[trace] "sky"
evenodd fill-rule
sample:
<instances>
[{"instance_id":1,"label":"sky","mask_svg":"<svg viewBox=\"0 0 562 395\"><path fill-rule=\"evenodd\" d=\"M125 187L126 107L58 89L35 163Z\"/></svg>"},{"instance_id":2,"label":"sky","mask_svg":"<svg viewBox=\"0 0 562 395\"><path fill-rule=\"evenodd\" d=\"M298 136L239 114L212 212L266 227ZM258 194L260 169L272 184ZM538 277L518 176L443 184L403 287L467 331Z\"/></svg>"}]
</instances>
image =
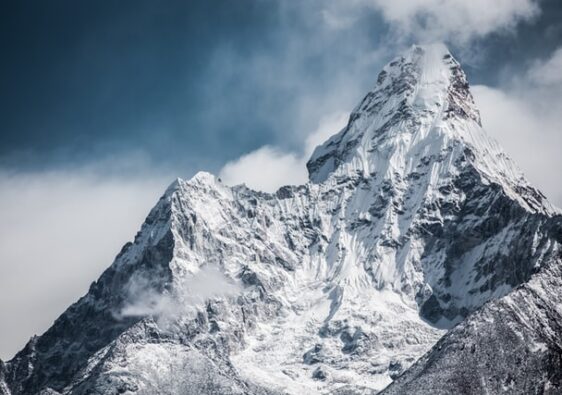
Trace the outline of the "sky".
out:
<instances>
[{"instance_id":1,"label":"sky","mask_svg":"<svg viewBox=\"0 0 562 395\"><path fill-rule=\"evenodd\" d=\"M271 191L282 185L306 182L307 176L304 164L314 147L344 126L350 112L373 85L382 66L413 43L445 42L467 73L486 130L499 141L528 177L556 206L562 206L562 154L562 121L562 3L557 0L392 0L303 0L299 1L259 0L166 1L122 0L113 2L60 0L38 1L3 1L0 16L0 346L0 359L10 359L32 335L41 333L108 267L123 244L132 239L152 206L175 177L189 178L200 169L220 175L229 185L244 182L256 189Z\"/></svg>"}]
</instances>

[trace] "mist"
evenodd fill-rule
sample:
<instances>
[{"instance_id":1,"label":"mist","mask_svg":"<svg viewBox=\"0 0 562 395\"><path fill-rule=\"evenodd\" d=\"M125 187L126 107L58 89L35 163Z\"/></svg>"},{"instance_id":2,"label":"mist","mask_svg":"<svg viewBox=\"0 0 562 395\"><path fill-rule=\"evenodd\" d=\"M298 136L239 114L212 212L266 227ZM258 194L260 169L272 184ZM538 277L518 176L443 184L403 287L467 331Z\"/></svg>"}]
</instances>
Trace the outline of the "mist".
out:
<instances>
[{"instance_id":1,"label":"mist","mask_svg":"<svg viewBox=\"0 0 562 395\"><path fill-rule=\"evenodd\" d=\"M80 169L51 172L14 172L0 171L0 260L2 266L0 308L3 317L0 324L0 359L10 359L16 351L22 348L32 335L41 333L48 328L61 313L80 296L86 293L90 284L109 266L123 245L133 237L151 208L171 180L164 176L146 174L141 177L102 176L91 169Z\"/></svg>"}]
</instances>

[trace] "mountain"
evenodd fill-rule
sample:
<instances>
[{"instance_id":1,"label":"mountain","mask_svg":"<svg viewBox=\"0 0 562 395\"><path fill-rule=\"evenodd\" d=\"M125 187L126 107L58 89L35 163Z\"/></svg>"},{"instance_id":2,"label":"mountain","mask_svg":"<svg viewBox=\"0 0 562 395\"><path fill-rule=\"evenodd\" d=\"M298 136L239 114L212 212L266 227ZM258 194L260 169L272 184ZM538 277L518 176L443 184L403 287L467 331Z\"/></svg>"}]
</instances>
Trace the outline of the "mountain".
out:
<instances>
[{"instance_id":1,"label":"mountain","mask_svg":"<svg viewBox=\"0 0 562 395\"><path fill-rule=\"evenodd\" d=\"M381 394L449 394L453 393L484 394L514 393L521 394L562 394L562 304L562 256L560 255L542 267L541 272L506 296L487 304L449 332L425 355L386 389ZM557 236L562 238L562 227L558 224Z\"/></svg>"},{"instance_id":2,"label":"mountain","mask_svg":"<svg viewBox=\"0 0 562 395\"><path fill-rule=\"evenodd\" d=\"M530 375L543 375L556 365L545 363L555 351L553 340L559 325L556 281L549 278L559 272L561 214L527 180L494 140L484 132L464 71L443 45L415 46L385 66L374 87L352 112L347 126L315 150L307 164L310 182L302 186L285 186L272 194L254 191L242 185L229 188L213 175L201 172L188 181L177 179L154 207L132 243L126 244L115 260L81 299L67 309L43 335L32 339L10 362L0 364L0 394L370 394L386 388L392 394L416 387L423 377L444 378L451 357L461 366L464 356L451 351L465 338L484 352L514 344L535 349ZM521 312L520 323L536 345L503 339L503 327L489 323L489 315L501 321L512 312ZM548 312L553 318L541 320L533 306L519 306L528 302L540 304L540 299L534 299L535 282L552 285ZM508 363L500 368L490 354L489 377L520 372ZM467 387L451 378L451 385L442 390L466 388L477 394L480 387ZM493 336L487 344L474 322L486 322L484 333ZM421 388L431 389L429 378Z\"/></svg>"}]
</instances>

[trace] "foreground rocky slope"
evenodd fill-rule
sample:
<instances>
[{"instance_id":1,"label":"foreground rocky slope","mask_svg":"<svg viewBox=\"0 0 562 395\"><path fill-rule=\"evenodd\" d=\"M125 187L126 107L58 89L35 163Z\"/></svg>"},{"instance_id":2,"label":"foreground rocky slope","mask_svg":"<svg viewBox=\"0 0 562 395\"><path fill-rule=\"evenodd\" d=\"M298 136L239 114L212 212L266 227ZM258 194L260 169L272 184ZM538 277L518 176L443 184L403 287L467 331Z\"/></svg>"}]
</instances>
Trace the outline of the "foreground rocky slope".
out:
<instances>
[{"instance_id":1,"label":"foreground rocky slope","mask_svg":"<svg viewBox=\"0 0 562 395\"><path fill-rule=\"evenodd\" d=\"M529 281L501 299L489 303L446 334L427 354L389 386L381 394L449 394L454 393L477 394L498 394L502 393L517 394L562 394L562 256L554 259ZM559 225L557 231L560 237L562 229Z\"/></svg>"},{"instance_id":2,"label":"foreground rocky slope","mask_svg":"<svg viewBox=\"0 0 562 395\"><path fill-rule=\"evenodd\" d=\"M252 191L244 186L228 187L209 173L199 173L189 181L176 180L150 213L133 243L128 243L84 297L63 313L46 333L31 340L11 361L0 365L0 394L181 394L374 393L384 388L432 347L446 331L491 300L499 299L546 267L558 256L560 247L559 216L540 193L529 184L508 157L483 131L465 76L458 63L443 46L414 47L384 68L376 85L352 113L347 127L316 149L308 163L310 182L301 186L285 186L273 194ZM411 382L409 370L398 382Z\"/></svg>"}]
</instances>

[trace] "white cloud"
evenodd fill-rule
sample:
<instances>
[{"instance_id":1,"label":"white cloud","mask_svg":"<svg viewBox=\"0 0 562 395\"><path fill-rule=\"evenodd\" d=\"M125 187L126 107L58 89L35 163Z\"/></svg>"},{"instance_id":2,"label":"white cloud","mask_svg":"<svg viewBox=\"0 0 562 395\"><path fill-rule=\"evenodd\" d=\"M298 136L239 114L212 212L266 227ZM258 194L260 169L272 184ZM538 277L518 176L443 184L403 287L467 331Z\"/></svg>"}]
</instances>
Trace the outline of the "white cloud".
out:
<instances>
[{"instance_id":1,"label":"white cloud","mask_svg":"<svg viewBox=\"0 0 562 395\"><path fill-rule=\"evenodd\" d=\"M275 192L281 185L300 184L306 182L306 169L302 164L301 158L294 154L283 152L276 148L268 146L264 146L256 150L245 155L234 161L228 162L221 170L219 176L227 185L235 185L244 183L251 188L268 192Z\"/></svg>"},{"instance_id":2,"label":"white cloud","mask_svg":"<svg viewBox=\"0 0 562 395\"><path fill-rule=\"evenodd\" d=\"M562 48L558 48L546 61L538 61L528 70L528 77L537 84L546 86L562 84Z\"/></svg>"},{"instance_id":3,"label":"white cloud","mask_svg":"<svg viewBox=\"0 0 562 395\"><path fill-rule=\"evenodd\" d=\"M5 360L22 348L29 338L46 330L61 313L87 291L90 283L98 277L103 270L109 266L124 243L132 238L150 209L164 190L170 178L153 175L142 177L103 177L90 167L70 171L48 172L9 173L0 169L0 287L2 294L0 305L2 316L0 323L0 357Z\"/></svg>"},{"instance_id":4,"label":"white cloud","mask_svg":"<svg viewBox=\"0 0 562 395\"><path fill-rule=\"evenodd\" d=\"M483 37L492 32L509 30L514 28L518 22L531 19L539 14L538 0L532 0L436 0L364 0L381 12L384 18L401 34L425 41L444 40L465 43L471 39Z\"/></svg>"},{"instance_id":5,"label":"white cloud","mask_svg":"<svg viewBox=\"0 0 562 395\"><path fill-rule=\"evenodd\" d=\"M349 118L349 112L339 111L321 118L315 131L308 135L305 141L305 153L304 151L305 160L307 160L313 152L315 148L323 143L346 126Z\"/></svg>"},{"instance_id":6,"label":"white cloud","mask_svg":"<svg viewBox=\"0 0 562 395\"><path fill-rule=\"evenodd\" d=\"M559 48L546 62L537 62L522 77L518 76L504 86L499 88L476 86L472 89L477 104L480 109L484 128L495 137L525 173L530 181L544 193L554 205L562 208L562 182L558 174L562 166L562 157L559 152L562 145L562 130L560 126L560 114L562 114L562 85L555 83L557 75L552 68L559 60L562 52ZM552 81L548 86L544 85L546 80Z\"/></svg>"},{"instance_id":7,"label":"white cloud","mask_svg":"<svg viewBox=\"0 0 562 395\"><path fill-rule=\"evenodd\" d=\"M262 147L226 164L221 170L219 176L227 185L235 185L244 183L251 188L267 192L274 192L283 185L296 185L305 183L308 179L306 167L306 162L316 146L322 143L345 126L349 114L345 112L336 112L321 119L316 130L306 137L304 144L304 152L300 154L285 152L277 148L269 146Z\"/></svg>"},{"instance_id":8,"label":"white cloud","mask_svg":"<svg viewBox=\"0 0 562 395\"><path fill-rule=\"evenodd\" d=\"M338 1L331 1L323 2L320 10L320 14L323 22L327 27L336 31L351 28L356 23L367 6L366 1L364 0L340 0Z\"/></svg>"},{"instance_id":9,"label":"white cloud","mask_svg":"<svg viewBox=\"0 0 562 395\"><path fill-rule=\"evenodd\" d=\"M134 277L129 280L127 292L128 296L128 301L119 312L115 314L116 318L135 316L152 316L163 329L175 324L178 318L193 317L196 312L195 307L202 304L208 299L232 297L240 293L242 289L241 283L227 277L219 268L213 265L205 265L196 272L182 278L181 282L177 283L172 293L161 293L152 288L151 279L140 277Z\"/></svg>"}]
</instances>

